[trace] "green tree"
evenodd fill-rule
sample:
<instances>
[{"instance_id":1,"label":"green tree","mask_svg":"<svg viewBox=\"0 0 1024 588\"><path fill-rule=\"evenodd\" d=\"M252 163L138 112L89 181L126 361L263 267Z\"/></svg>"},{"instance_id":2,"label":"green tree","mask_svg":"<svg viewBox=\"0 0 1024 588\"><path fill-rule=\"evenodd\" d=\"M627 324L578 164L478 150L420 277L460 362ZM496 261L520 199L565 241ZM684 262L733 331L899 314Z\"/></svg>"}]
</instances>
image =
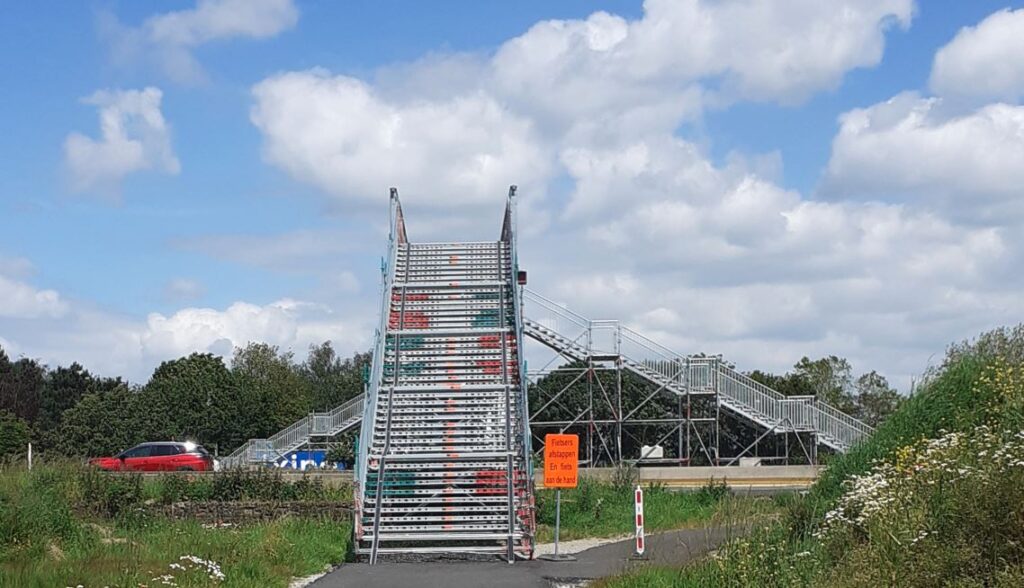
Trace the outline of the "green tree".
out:
<instances>
[{"instance_id":1,"label":"green tree","mask_svg":"<svg viewBox=\"0 0 1024 588\"><path fill-rule=\"evenodd\" d=\"M343 360L337 355L330 342L330 340L319 345L311 345L307 359L300 367L300 373L306 381L311 394L311 405L313 410L329 410L358 395L363 392L363 370L369 366L372 361L371 353L355 353L352 357Z\"/></svg>"},{"instance_id":2,"label":"green tree","mask_svg":"<svg viewBox=\"0 0 1024 588\"><path fill-rule=\"evenodd\" d=\"M27 450L27 445L30 440L29 427L27 423L23 420L6 411L0 411L0 458L8 458L12 456L24 456Z\"/></svg>"},{"instance_id":3,"label":"green tree","mask_svg":"<svg viewBox=\"0 0 1024 588\"><path fill-rule=\"evenodd\" d=\"M40 404L40 396L45 382L46 370L45 366L33 359L24 358L11 362L4 351L0 347L0 410L8 411L19 418L30 423L34 422L39 412Z\"/></svg>"},{"instance_id":4,"label":"green tree","mask_svg":"<svg viewBox=\"0 0 1024 588\"><path fill-rule=\"evenodd\" d=\"M301 376L290 352L279 352L278 347L260 343L250 343L245 347L236 349L232 359L231 370L241 391L241 406L245 411L246 425L247 437L267 437L309 413L311 406L309 382Z\"/></svg>"},{"instance_id":5,"label":"green tree","mask_svg":"<svg viewBox=\"0 0 1024 588\"><path fill-rule=\"evenodd\" d=\"M344 463L346 468L351 468L356 458L356 453L358 436L358 432L348 432L341 435L339 435L325 455L325 460L329 462L338 463Z\"/></svg>"},{"instance_id":6,"label":"green tree","mask_svg":"<svg viewBox=\"0 0 1024 588\"><path fill-rule=\"evenodd\" d=\"M147 440L141 416L148 409L141 404L139 394L123 384L111 390L86 394L76 405L63 413L56 437L56 448L65 455L89 456L113 455L136 444Z\"/></svg>"},{"instance_id":7,"label":"green tree","mask_svg":"<svg viewBox=\"0 0 1024 588\"><path fill-rule=\"evenodd\" d=\"M812 386L811 382L803 375L791 372L781 375L755 370L747 375L752 379L767 386L780 393L786 396L810 396L815 395L816 391Z\"/></svg>"},{"instance_id":8,"label":"green tree","mask_svg":"<svg viewBox=\"0 0 1024 588\"><path fill-rule=\"evenodd\" d=\"M813 393L818 399L827 403L844 412L854 412L855 404L853 393L853 383L852 368L847 360L833 355L812 361L806 356L796 363L794 367L794 374L799 377L805 379Z\"/></svg>"},{"instance_id":9,"label":"green tree","mask_svg":"<svg viewBox=\"0 0 1024 588\"><path fill-rule=\"evenodd\" d=\"M45 430L55 427L59 420L62 413L76 404L84 395L88 393L93 385L93 376L76 361L69 367L60 366L48 374L40 398L40 407L37 422L37 428Z\"/></svg>"},{"instance_id":10,"label":"green tree","mask_svg":"<svg viewBox=\"0 0 1024 588\"><path fill-rule=\"evenodd\" d=\"M856 391L854 416L872 426L876 426L897 410L902 404L905 398L889 385L886 379L873 370L860 376L857 380L855 386Z\"/></svg>"},{"instance_id":11,"label":"green tree","mask_svg":"<svg viewBox=\"0 0 1024 588\"><path fill-rule=\"evenodd\" d=\"M112 390L124 384L120 378L99 378L94 376L76 361L69 367L60 366L48 373L41 392L39 413L33 428L33 438L44 448L53 447L56 441L56 435L63 413L77 404L86 394Z\"/></svg>"},{"instance_id":12,"label":"green tree","mask_svg":"<svg viewBox=\"0 0 1024 588\"><path fill-rule=\"evenodd\" d=\"M785 395L812 395L874 427L897 409L905 398L887 383L884 377L873 370L854 379L849 362L843 358L829 356L815 360L804 357L794 365L794 370L782 376L759 371L749 373L750 377Z\"/></svg>"},{"instance_id":13,"label":"green tree","mask_svg":"<svg viewBox=\"0 0 1024 588\"><path fill-rule=\"evenodd\" d=\"M221 358L210 354L194 353L186 357L164 362L158 367L140 395L140 425L149 440L192 440L207 445L216 444L222 452L241 443L244 435L244 399L235 376L227 368Z\"/></svg>"}]
</instances>

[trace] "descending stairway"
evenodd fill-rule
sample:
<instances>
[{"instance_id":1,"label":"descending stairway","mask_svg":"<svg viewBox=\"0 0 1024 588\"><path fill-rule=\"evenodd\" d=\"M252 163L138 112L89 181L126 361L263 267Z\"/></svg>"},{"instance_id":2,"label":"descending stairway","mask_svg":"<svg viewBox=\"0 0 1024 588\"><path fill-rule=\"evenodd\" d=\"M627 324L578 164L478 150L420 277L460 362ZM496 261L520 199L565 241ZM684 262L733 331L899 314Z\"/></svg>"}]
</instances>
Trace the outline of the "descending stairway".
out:
<instances>
[{"instance_id":1,"label":"descending stairway","mask_svg":"<svg viewBox=\"0 0 1024 588\"><path fill-rule=\"evenodd\" d=\"M361 394L326 412L314 412L302 418L269 438L263 439L251 439L227 456L220 459L221 468L233 468L256 464L265 464L272 463L306 444L314 437L331 438L360 424L363 416L365 396Z\"/></svg>"},{"instance_id":2,"label":"descending stairway","mask_svg":"<svg viewBox=\"0 0 1024 588\"><path fill-rule=\"evenodd\" d=\"M511 193L501 240L490 242L409 244L397 195L393 193L392 248L386 270L382 318L387 317L379 332L362 431L358 466L356 533L357 551L374 564L379 554L472 552L501 554L510 561L533 556L533 494L523 370L520 356L521 332L514 277L516 273L513 207Z\"/></svg>"},{"instance_id":3,"label":"descending stairway","mask_svg":"<svg viewBox=\"0 0 1024 588\"><path fill-rule=\"evenodd\" d=\"M592 321L528 289L523 289L526 310L532 318L523 318L524 333L566 357L580 362L592 358L610 359L620 362L622 367L661 387L667 393L680 395L693 394L713 394L721 406L764 427L781 432L814 432L822 444L843 452L870 435L873 430L870 426L813 397L788 397L736 371L719 358L686 356L673 352L616 321ZM545 317L549 324L545 325L540 317Z\"/></svg>"}]
</instances>

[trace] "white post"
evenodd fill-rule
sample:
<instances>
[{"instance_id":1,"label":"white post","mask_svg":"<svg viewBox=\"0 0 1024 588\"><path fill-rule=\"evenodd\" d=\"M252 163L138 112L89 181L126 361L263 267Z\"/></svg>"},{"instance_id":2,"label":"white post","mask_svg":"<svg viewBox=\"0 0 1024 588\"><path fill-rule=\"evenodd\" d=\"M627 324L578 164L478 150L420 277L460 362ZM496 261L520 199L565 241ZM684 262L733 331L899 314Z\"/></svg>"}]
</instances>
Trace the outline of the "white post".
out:
<instances>
[{"instance_id":1,"label":"white post","mask_svg":"<svg viewBox=\"0 0 1024 588\"><path fill-rule=\"evenodd\" d=\"M554 556L556 560L559 556L559 545L560 523L560 496L561 490L560 488L556 490L556 522L554 540Z\"/></svg>"},{"instance_id":2,"label":"white post","mask_svg":"<svg viewBox=\"0 0 1024 588\"><path fill-rule=\"evenodd\" d=\"M636 528L635 543L636 552L634 557L638 558L642 558L645 550L643 499L643 491L640 485L637 485L635 491L635 524Z\"/></svg>"},{"instance_id":3,"label":"white post","mask_svg":"<svg viewBox=\"0 0 1024 588\"><path fill-rule=\"evenodd\" d=\"M31 470L33 465L32 445L30 441L28 444L27 461L28 469Z\"/></svg>"}]
</instances>

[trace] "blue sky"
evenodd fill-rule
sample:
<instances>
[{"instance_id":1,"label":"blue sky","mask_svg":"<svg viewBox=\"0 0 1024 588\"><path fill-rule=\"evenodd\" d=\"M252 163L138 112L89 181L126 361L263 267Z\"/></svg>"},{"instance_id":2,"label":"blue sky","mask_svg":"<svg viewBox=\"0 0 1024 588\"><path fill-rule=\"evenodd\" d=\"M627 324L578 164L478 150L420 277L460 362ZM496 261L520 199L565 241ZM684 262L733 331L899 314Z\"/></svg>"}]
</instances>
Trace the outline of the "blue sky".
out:
<instances>
[{"instance_id":1,"label":"blue sky","mask_svg":"<svg viewBox=\"0 0 1024 588\"><path fill-rule=\"evenodd\" d=\"M596 316L621 318L686 352L724 352L744 369L784 369L803 355L846 354L861 369L878 369L903 385L949 342L1020 318L1012 270L1022 258L1016 233L1021 217L1012 169L1022 167L1024 68L1004 65L1022 54L1009 38L1024 36L1021 2L866 0L824 10L814 2L731 1L623 2L419 3L193 0L155 4L122 2L14 4L0 21L0 117L0 308L0 346L56 365L78 359L94 369L143 381L157 362L194 350L220 351L258 338L303 353L309 343L329 337L344 353L367 347L372 335L388 185L398 184L408 205L412 238L477 237L496 231L503 187L514 180L525 188L523 263L531 267L533 287ZM99 116L125 117L126 141L104 149ZM401 149L377 136L400 124ZM839 117L861 111L868 122L844 127ZM87 138L77 165L67 145ZM941 72L935 58L940 49L950 55ZM1000 157L963 157L992 150Z\"/></svg>"}]
</instances>

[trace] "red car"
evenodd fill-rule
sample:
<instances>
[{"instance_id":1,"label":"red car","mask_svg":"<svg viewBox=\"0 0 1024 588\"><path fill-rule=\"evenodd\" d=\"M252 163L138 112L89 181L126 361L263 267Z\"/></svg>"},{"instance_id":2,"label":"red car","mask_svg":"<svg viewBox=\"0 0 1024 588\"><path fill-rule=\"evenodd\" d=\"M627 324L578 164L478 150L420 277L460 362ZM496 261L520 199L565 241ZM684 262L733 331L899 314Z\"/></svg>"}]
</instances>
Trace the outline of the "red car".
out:
<instances>
[{"instance_id":1,"label":"red car","mask_svg":"<svg viewBox=\"0 0 1024 588\"><path fill-rule=\"evenodd\" d=\"M102 457L90 459L89 464L111 471L214 471L214 459L203 447L191 442L154 442L140 444L113 457Z\"/></svg>"}]
</instances>

